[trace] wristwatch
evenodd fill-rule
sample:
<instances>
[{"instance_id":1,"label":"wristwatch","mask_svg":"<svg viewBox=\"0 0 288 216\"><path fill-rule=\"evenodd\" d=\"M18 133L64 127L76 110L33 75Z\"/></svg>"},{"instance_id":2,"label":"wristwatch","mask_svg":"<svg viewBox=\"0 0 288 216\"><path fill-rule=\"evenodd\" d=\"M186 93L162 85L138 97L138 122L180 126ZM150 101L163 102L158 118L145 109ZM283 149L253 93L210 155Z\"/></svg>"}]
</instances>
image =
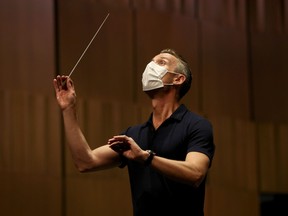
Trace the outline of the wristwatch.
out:
<instances>
[{"instance_id":1,"label":"wristwatch","mask_svg":"<svg viewBox=\"0 0 288 216\"><path fill-rule=\"evenodd\" d=\"M149 166L151 163L155 155L156 155L155 152L154 152L151 150L146 150L149 154L148 158L144 161L144 165L147 166Z\"/></svg>"}]
</instances>

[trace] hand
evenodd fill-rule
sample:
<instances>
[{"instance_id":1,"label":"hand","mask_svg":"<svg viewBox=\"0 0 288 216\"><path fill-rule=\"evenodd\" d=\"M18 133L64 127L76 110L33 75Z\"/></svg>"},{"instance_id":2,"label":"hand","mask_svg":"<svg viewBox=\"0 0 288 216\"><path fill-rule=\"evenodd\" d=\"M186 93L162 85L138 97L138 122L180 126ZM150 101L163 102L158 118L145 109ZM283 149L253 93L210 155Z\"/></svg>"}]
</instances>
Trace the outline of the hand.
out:
<instances>
[{"instance_id":1,"label":"hand","mask_svg":"<svg viewBox=\"0 0 288 216\"><path fill-rule=\"evenodd\" d=\"M108 140L108 145L109 143L111 149L120 154L131 160L135 160L139 162L143 163L147 156L147 152L141 149L138 145L132 138L125 135L117 135L119 136L114 136L114 137Z\"/></svg>"},{"instance_id":2,"label":"hand","mask_svg":"<svg viewBox=\"0 0 288 216\"><path fill-rule=\"evenodd\" d=\"M71 79L67 76L61 75L63 76L58 75L53 81L55 91L57 100L59 105L62 110L64 110L70 107L72 107L76 105L76 95L72 79Z\"/></svg>"}]
</instances>

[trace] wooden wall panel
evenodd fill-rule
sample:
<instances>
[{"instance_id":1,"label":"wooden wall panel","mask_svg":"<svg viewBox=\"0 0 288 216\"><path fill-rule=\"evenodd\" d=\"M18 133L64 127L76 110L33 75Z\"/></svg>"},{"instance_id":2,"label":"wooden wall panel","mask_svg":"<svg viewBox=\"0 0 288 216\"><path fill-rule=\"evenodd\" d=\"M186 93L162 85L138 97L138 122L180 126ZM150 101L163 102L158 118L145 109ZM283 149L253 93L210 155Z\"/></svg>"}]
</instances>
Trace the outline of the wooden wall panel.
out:
<instances>
[{"instance_id":1,"label":"wooden wall panel","mask_svg":"<svg viewBox=\"0 0 288 216\"><path fill-rule=\"evenodd\" d=\"M5 130L0 138L1 147L0 148L1 156L0 165L1 175L6 177L0 179L0 189L1 193L0 200L0 215L61 215L62 191L61 187L60 152L61 145L60 142L60 121L58 109L55 109L55 100L41 95L34 96L23 92L14 93L6 92L1 92L1 107L4 107L1 113L1 119L5 119L1 124L1 128Z\"/></svg>"},{"instance_id":2,"label":"wooden wall panel","mask_svg":"<svg viewBox=\"0 0 288 216\"><path fill-rule=\"evenodd\" d=\"M41 92L47 94L51 94L51 80L55 73L54 52L53 0L44 1L30 0L26 1L16 0L1 0L0 5L0 30L1 34L0 41L0 89L7 89L33 91Z\"/></svg>"},{"instance_id":3,"label":"wooden wall panel","mask_svg":"<svg viewBox=\"0 0 288 216\"><path fill-rule=\"evenodd\" d=\"M224 27L210 23L205 22L202 26L203 30L202 35L202 41L203 87L203 110L210 115L232 116L235 118L246 119L250 119L250 105L249 84L247 55L246 33L242 30Z\"/></svg>"},{"instance_id":4,"label":"wooden wall panel","mask_svg":"<svg viewBox=\"0 0 288 216\"><path fill-rule=\"evenodd\" d=\"M209 22L213 23L217 25L224 26L237 27L237 29L245 29L246 27L246 17L247 5L246 1L230 0L226 1L220 0L202 0L204 1L199 1L199 7L197 8L199 13L199 17L200 17L202 21Z\"/></svg>"},{"instance_id":5,"label":"wooden wall panel","mask_svg":"<svg viewBox=\"0 0 288 216\"><path fill-rule=\"evenodd\" d=\"M253 70L252 82L253 88L253 96L255 120L261 122L272 122L287 123L288 119L288 106L287 97L288 87L287 83L288 79L288 72L287 74L288 67L287 63L288 43L288 38L285 34L280 35L276 33L264 33L260 34L256 33L252 35L252 53L253 62L252 66Z\"/></svg>"},{"instance_id":6,"label":"wooden wall panel","mask_svg":"<svg viewBox=\"0 0 288 216\"><path fill-rule=\"evenodd\" d=\"M261 191L266 192L272 192L277 190L276 171L277 173L276 164L277 154L274 143L275 139L275 129L273 124L260 124L257 129L258 131L258 141L260 169L260 176L259 174Z\"/></svg>"},{"instance_id":7,"label":"wooden wall panel","mask_svg":"<svg viewBox=\"0 0 288 216\"><path fill-rule=\"evenodd\" d=\"M215 156L210 170L208 174L207 183L206 205L205 208L206 213L210 216L233 215L248 215L250 216L259 215L258 208L259 184L258 180L259 166L257 147L258 147L256 143L257 135L256 127L255 123L243 120L239 120L227 117L220 118L211 118L214 130L214 139L216 147Z\"/></svg>"},{"instance_id":8,"label":"wooden wall panel","mask_svg":"<svg viewBox=\"0 0 288 216\"><path fill-rule=\"evenodd\" d=\"M128 180L126 175L121 176L117 175L113 175L110 170L108 171L102 171L101 173L87 174L79 176L74 178L70 177L67 181L67 188L70 190L67 190L67 215L71 216L84 215L82 216L99 215L114 215L127 216L132 215L131 200L129 191L130 191ZM126 170L120 172L123 172L126 174ZM124 181L128 184L123 184Z\"/></svg>"},{"instance_id":9,"label":"wooden wall panel","mask_svg":"<svg viewBox=\"0 0 288 216\"><path fill-rule=\"evenodd\" d=\"M11 95L10 93L5 91L1 91L0 94L0 112L1 116L0 133L1 144L0 146L1 150L0 153L1 167L0 165L1 171L8 171L11 165L10 163L12 154L11 153L10 143L11 141L11 135L10 137L12 127L11 124L11 120L10 120L12 115L10 114L11 106Z\"/></svg>"},{"instance_id":10,"label":"wooden wall panel","mask_svg":"<svg viewBox=\"0 0 288 216\"><path fill-rule=\"evenodd\" d=\"M233 187L231 187L227 186L221 187L216 187L218 188L208 186L207 189L205 212L205 215L210 216L231 216L229 215L242 216L244 215L249 216L253 216L260 215L259 207L259 197L257 191L249 191Z\"/></svg>"},{"instance_id":11,"label":"wooden wall panel","mask_svg":"<svg viewBox=\"0 0 288 216\"><path fill-rule=\"evenodd\" d=\"M284 193L282 192L288 193L288 183L287 185L288 179L288 172L286 168L288 167L288 156L287 158L288 150L288 145L287 147L288 139L288 125L286 124L284 125L279 125L277 128L277 135L275 145L277 149L277 156L278 154L277 161L277 165L276 170L277 168L277 177L278 191L282 193Z\"/></svg>"},{"instance_id":12,"label":"wooden wall panel","mask_svg":"<svg viewBox=\"0 0 288 216\"><path fill-rule=\"evenodd\" d=\"M288 104L286 98L286 93L288 89L287 59L288 47L287 24L286 20L287 14L287 1L267 1L261 0L256 3L250 2L252 9L250 13L251 20L250 24L251 51L251 67L252 71L251 82L253 87L252 104L254 108L253 112L255 120L261 122L270 122L287 123L288 119Z\"/></svg>"},{"instance_id":13,"label":"wooden wall panel","mask_svg":"<svg viewBox=\"0 0 288 216\"><path fill-rule=\"evenodd\" d=\"M234 120L234 135L232 142L235 142L235 147L234 151L235 157L235 164L236 164L235 168L237 171L236 177L237 179L235 183L237 188L247 189L250 191L256 192L258 189L258 151L256 143L256 127L254 122L247 121L243 120Z\"/></svg>"},{"instance_id":14,"label":"wooden wall panel","mask_svg":"<svg viewBox=\"0 0 288 216\"><path fill-rule=\"evenodd\" d=\"M61 215L62 201L60 170L60 125L58 113L53 102L46 97L51 94L52 80L55 72L54 51L54 33L53 0L41 1L30 0L26 1L16 0L1 0L0 5L0 72L1 106L0 165L1 174L0 185L0 215Z\"/></svg>"},{"instance_id":15,"label":"wooden wall panel","mask_svg":"<svg viewBox=\"0 0 288 216\"><path fill-rule=\"evenodd\" d=\"M288 185L287 187L288 175L287 167L288 163L287 156L288 151L287 144L287 125L265 124L258 124L257 131L257 136L259 152L260 174L259 172L260 188L261 192L270 193L288 193Z\"/></svg>"},{"instance_id":16,"label":"wooden wall panel","mask_svg":"<svg viewBox=\"0 0 288 216\"><path fill-rule=\"evenodd\" d=\"M89 1L85 2L79 1L62 1L58 3L59 5L59 28L60 74L68 75L76 63L109 11L110 14L108 18L75 70L72 76L79 96L86 97L96 97L105 100L119 99L127 101L133 100L134 76L133 60L134 58L132 47L132 12L126 9L121 10L104 6L95 1Z\"/></svg>"},{"instance_id":17,"label":"wooden wall panel","mask_svg":"<svg viewBox=\"0 0 288 216\"><path fill-rule=\"evenodd\" d=\"M209 174L208 183L210 186L223 187L224 185L237 188L241 188L245 190L255 191L258 190L258 181L257 177L258 171L258 155L256 141L256 127L254 123L241 120L236 120L229 118L224 118L213 119L212 122L214 128L216 151L211 170Z\"/></svg>"}]
</instances>

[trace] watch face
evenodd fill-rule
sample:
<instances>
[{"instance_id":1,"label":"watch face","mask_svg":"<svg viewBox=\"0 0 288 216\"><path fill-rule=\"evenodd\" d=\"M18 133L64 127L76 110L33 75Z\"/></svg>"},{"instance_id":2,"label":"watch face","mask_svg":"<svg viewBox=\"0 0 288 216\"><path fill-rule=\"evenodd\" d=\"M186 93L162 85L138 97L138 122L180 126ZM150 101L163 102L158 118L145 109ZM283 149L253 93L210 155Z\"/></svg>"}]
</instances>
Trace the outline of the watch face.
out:
<instances>
[{"instance_id":1,"label":"watch face","mask_svg":"<svg viewBox=\"0 0 288 216\"><path fill-rule=\"evenodd\" d=\"M152 150L146 150L149 154L149 156L144 163L146 166L150 165L152 161L155 154Z\"/></svg>"},{"instance_id":2,"label":"watch face","mask_svg":"<svg viewBox=\"0 0 288 216\"><path fill-rule=\"evenodd\" d=\"M155 154L156 153L151 150L147 150L148 153L153 155L154 157Z\"/></svg>"}]
</instances>

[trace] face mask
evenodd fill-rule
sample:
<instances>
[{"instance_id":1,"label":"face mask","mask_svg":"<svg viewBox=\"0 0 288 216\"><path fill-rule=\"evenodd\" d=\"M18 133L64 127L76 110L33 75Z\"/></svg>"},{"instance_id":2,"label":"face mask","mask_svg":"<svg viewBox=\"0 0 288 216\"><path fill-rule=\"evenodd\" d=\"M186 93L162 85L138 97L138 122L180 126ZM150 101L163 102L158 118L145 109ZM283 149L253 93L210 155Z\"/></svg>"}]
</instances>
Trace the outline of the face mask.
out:
<instances>
[{"instance_id":1,"label":"face mask","mask_svg":"<svg viewBox=\"0 0 288 216\"><path fill-rule=\"evenodd\" d=\"M157 89L165 86L164 85L162 79L167 72L178 74L179 73L169 71L164 67L159 65L153 61L151 61L146 67L146 68L143 73L142 77L142 81L143 91L147 91ZM173 85L173 83L171 84L165 84L166 85Z\"/></svg>"}]
</instances>

